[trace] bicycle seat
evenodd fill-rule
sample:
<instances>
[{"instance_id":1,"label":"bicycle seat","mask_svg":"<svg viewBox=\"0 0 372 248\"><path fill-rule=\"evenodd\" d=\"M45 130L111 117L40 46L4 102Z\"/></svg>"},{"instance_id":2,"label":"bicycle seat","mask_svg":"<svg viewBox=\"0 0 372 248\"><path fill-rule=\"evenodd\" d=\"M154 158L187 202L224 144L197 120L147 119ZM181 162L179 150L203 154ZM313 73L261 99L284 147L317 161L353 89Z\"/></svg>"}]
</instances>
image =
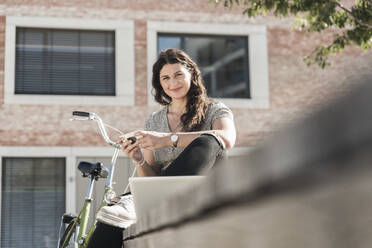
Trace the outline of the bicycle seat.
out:
<instances>
[{"instance_id":1,"label":"bicycle seat","mask_svg":"<svg viewBox=\"0 0 372 248\"><path fill-rule=\"evenodd\" d=\"M77 215L69 213L64 213L66 214L63 214L62 218L62 222L66 224L68 224L72 221L77 217Z\"/></svg>"},{"instance_id":2,"label":"bicycle seat","mask_svg":"<svg viewBox=\"0 0 372 248\"><path fill-rule=\"evenodd\" d=\"M108 170L106 167L105 168L101 162L94 163L83 161L81 161L78 166L78 169L83 173L83 177L86 177L90 175L95 177L97 178L101 177L102 178L107 178L108 174Z\"/></svg>"}]
</instances>

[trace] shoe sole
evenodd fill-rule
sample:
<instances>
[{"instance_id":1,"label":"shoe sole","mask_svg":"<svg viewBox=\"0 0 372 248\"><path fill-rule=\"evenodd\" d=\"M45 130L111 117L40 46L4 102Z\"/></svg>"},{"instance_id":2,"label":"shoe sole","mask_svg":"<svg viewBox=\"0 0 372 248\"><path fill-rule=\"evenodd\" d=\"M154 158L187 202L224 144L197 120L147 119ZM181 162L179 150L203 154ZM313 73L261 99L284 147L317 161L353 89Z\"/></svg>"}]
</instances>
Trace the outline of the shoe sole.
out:
<instances>
[{"instance_id":1,"label":"shoe sole","mask_svg":"<svg viewBox=\"0 0 372 248\"><path fill-rule=\"evenodd\" d=\"M120 218L110 215L100 212L98 212L96 218L99 221L105 224L107 224L113 226L122 228L126 228L136 222L136 220L124 220Z\"/></svg>"}]
</instances>

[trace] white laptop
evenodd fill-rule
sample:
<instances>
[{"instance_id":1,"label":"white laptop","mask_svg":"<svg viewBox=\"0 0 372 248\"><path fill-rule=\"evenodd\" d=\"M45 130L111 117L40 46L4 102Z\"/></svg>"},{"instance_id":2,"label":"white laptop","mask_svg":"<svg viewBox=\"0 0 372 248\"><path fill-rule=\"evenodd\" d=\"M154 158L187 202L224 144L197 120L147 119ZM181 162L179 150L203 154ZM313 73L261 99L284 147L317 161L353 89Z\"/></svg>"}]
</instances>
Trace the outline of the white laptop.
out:
<instances>
[{"instance_id":1,"label":"white laptop","mask_svg":"<svg viewBox=\"0 0 372 248\"><path fill-rule=\"evenodd\" d=\"M130 189L133 196L137 218L138 220L145 213L150 209L159 204L167 198L172 195L181 192L187 188L202 182L205 178L205 176L177 176L167 177L159 176L157 177L135 177L129 178Z\"/></svg>"}]
</instances>

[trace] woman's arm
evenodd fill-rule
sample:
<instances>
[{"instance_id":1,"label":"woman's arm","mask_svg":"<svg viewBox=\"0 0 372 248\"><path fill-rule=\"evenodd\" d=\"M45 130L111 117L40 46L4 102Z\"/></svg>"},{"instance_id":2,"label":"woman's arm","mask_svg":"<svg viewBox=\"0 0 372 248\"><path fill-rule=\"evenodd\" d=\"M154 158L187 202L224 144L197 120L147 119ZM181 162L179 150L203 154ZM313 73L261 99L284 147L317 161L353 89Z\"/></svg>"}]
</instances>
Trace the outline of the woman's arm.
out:
<instances>
[{"instance_id":1,"label":"woman's arm","mask_svg":"<svg viewBox=\"0 0 372 248\"><path fill-rule=\"evenodd\" d=\"M160 166L156 165L154 161L154 156L152 151L150 150L143 150L144 162L144 164L143 165L139 165L137 162L136 165L138 176L142 177L147 176L157 176L160 172L161 169Z\"/></svg>"},{"instance_id":2,"label":"woman's arm","mask_svg":"<svg viewBox=\"0 0 372 248\"><path fill-rule=\"evenodd\" d=\"M189 145L194 139L205 133L212 133L218 136L224 141L226 149L230 149L234 146L236 137L236 132L234 123L230 118L223 117L215 120L212 125L212 130L201 131L191 132L177 132L178 137L179 137L177 145L179 147L185 147ZM149 150L154 150L172 146L172 142L170 138L171 133L162 133L150 131L139 131L135 133L135 136L142 136L138 141L140 147Z\"/></svg>"},{"instance_id":3,"label":"woman's arm","mask_svg":"<svg viewBox=\"0 0 372 248\"><path fill-rule=\"evenodd\" d=\"M236 138L236 132L234 122L229 118L218 118L213 122L212 126L212 130L210 130L194 132L187 133L187 132L176 133L179 137L178 143L177 146L181 147L185 147L189 144L196 138L205 133L212 133L218 136L222 139L225 144L225 148L228 150L234 147L235 142ZM172 143L169 145L172 146Z\"/></svg>"},{"instance_id":4,"label":"woman's arm","mask_svg":"<svg viewBox=\"0 0 372 248\"><path fill-rule=\"evenodd\" d=\"M223 140L225 144L225 148L228 150L233 148L235 144L236 138L236 131L234 123L230 118L217 118L213 123L212 128L217 134Z\"/></svg>"},{"instance_id":5,"label":"woman's arm","mask_svg":"<svg viewBox=\"0 0 372 248\"><path fill-rule=\"evenodd\" d=\"M157 175L160 171L160 167L156 165L155 166L153 152L149 150L144 150L144 152L141 151L138 140L134 143L132 145L132 141L123 138L118 141L118 142L122 147L123 152L135 163L138 173L139 176L157 176Z\"/></svg>"}]
</instances>

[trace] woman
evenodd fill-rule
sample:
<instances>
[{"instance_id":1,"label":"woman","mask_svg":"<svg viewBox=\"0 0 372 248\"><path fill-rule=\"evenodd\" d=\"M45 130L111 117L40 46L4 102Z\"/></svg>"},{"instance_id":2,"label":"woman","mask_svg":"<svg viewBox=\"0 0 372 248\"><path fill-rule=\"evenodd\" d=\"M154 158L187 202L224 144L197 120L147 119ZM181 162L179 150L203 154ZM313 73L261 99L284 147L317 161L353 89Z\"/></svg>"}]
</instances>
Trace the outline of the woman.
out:
<instances>
[{"instance_id":1,"label":"woman","mask_svg":"<svg viewBox=\"0 0 372 248\"><path fill-rule=\"evenodd\" d=\"M195 175L212 168L217 161L225 156L225 150L231 149L235 145L236 133L232 113L224 104L216 102L208 98L202 80L199 68L186 53L178 49L170 49L161 52L153 68L152 84L155 91L155 100L163 106L160 110L151 114L145 122L145 130L136 132L137 141L133 143L129 140L123 139L119 140L124 153L134 161L139 176L164 176ZM130 195L124 195L119 203L111 207L103 207L96 218L106 224L119 226L124 228L136 221ZM107 226L99 223L88 247L110 246L107 242L118 241L113 247L120 247L122 229ZM101 238L96 237L106 236L103 243L99 245Z\"/></svg>"},{"instance_id":2,"label":"woman","mask_svg":"<svg viewBox=\"0 0 372 248\"><path fill-rule=\"evenodd\" d=\"M206 155L205 151L192 150L190 155L186 154L180 154L188 145L204 134L210 134L207 138L218 142L224 149L229 149L234 146L236 134L231 111L224 104L214 102L207 97L205 88L202 82L200 71L195 63L183 51L176 49L169 49L160 53L159 58L153 67L153 77L152 82L155 93L155 100L165 107L149 116L145 123L145 131L138 131L135 136L143 137L133 144L127 140L120 140L124 153L136 163L139 176L174 175L195 175L203 168L212 166L220 151L209 150L205 160L200 160L201 156ZM196 157L200 163L187 163Z\"/></svg>"}]
</instances>

